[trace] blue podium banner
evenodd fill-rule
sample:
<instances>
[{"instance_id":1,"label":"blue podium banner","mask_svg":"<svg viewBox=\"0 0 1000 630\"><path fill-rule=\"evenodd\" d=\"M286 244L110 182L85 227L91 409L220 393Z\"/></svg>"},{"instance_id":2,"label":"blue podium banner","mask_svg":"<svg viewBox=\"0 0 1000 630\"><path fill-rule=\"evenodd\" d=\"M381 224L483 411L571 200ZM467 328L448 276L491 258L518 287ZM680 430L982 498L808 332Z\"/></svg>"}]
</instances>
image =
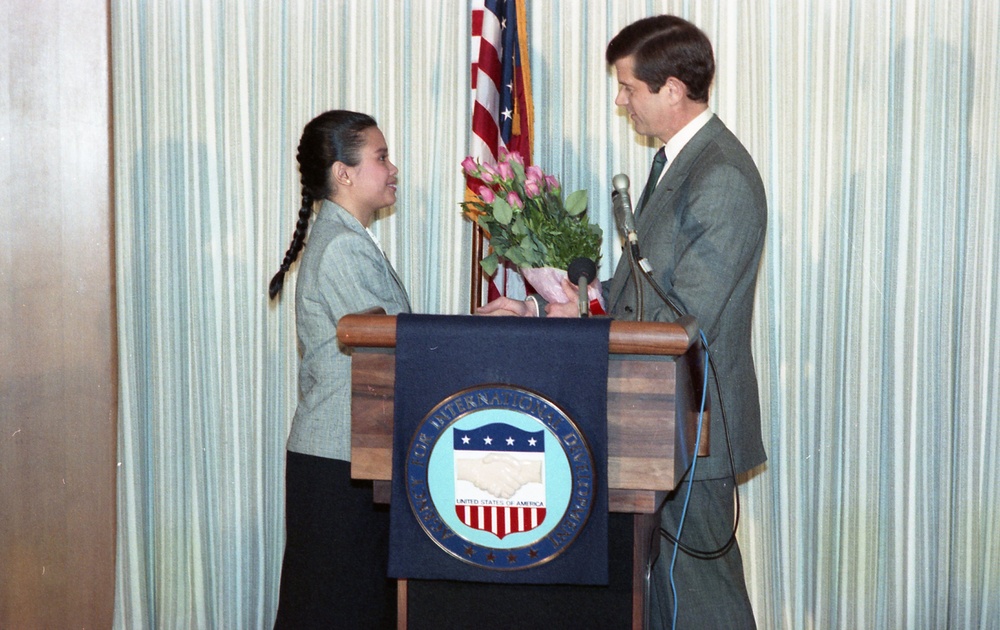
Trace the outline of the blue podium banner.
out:
<instances>
[{"instance_id":1,"label":"blue podium banner","mask_svg":"<svg viewBox=\"0 0 1000 630\"><path fill-rule=\"evenodd\" d=\"M607 377L609 320L524 319L457 316L401 315L397 317L394 437L389 576L397 578L536 584L607 584Z\"/></svg>"}]
</instances>

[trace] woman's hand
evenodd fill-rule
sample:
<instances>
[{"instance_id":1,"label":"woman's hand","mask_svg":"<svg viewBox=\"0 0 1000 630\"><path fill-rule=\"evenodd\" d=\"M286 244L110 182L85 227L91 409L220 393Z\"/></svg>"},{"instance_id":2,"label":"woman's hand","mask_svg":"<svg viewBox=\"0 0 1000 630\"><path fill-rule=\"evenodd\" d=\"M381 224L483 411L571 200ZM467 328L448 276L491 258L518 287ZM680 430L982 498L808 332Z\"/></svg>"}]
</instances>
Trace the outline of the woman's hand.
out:
<instances>
[{"instance_id":1,"label":"woman's hand","mask_svg":"<svg viewBox=\"0 0 1000 630\"><path fill-rule=\"evenodd\" d=\"M500 297L475 310L477 315L499 316L507 316L530 317L538 316L534 301L524 300L516 300L506 297Z\"/></svg>"}]
</instances>

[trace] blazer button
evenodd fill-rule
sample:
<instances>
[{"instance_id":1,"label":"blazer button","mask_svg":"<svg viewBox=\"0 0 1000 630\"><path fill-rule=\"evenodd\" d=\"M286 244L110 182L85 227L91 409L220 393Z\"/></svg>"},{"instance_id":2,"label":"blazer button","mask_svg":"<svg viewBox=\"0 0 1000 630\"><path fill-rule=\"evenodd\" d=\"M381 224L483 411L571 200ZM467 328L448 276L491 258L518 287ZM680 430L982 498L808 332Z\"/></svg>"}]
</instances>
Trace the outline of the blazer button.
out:
<instances>
[{"instance_id":1,"label":"blazer button","mask_svg":"<svg viewBox=\"0 0 1000 630\"><path fill-rule=\"evenodd\" d=\"M630 306L625 306L624 308L625 312L630 314L634 312L633 311L634 309Z\"/></svg>"}]
</instances>

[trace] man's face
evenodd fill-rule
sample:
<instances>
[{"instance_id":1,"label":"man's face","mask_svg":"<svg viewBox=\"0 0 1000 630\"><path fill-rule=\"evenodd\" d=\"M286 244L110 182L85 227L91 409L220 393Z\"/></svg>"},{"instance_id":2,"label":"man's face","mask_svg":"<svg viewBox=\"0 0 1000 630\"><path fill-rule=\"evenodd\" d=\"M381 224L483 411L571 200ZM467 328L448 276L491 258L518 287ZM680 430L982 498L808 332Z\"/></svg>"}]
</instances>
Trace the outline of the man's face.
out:
<instances>
[{"instance_id":1,"label":"man's face","mask_svg":"<svg viewBox=\"0 0 1000 630\"><path fill-rule=\"evenodd\" d=\"M677 129L673 129L671 123L673 110L669 93L666 85L657 93L651 92L647 84L634 76L634 56L629 56L618 60L614 64L619 85L619 89L614 103L626 110L637 132L642 135L659 138L664 143L676 133Z\"/></svg>"}]
</instances>

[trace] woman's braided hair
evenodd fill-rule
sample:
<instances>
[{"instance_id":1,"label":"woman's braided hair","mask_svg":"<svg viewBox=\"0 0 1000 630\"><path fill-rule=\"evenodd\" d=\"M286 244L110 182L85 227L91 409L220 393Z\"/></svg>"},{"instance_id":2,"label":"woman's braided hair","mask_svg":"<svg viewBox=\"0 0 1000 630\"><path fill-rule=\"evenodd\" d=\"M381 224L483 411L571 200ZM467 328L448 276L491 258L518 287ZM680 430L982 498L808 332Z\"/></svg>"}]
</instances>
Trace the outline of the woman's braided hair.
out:
<instances>
[{"instance_id":1,"label":"woman's braided hair","mask_svg":"<svg viewBox=\"0 0 1000 630\"><path fill-rule=\"evenodd\" d=\"M298 147L297 157L302 187L302 202L298 212L298 218L292 240L278 271L270 281L268 292L272 300L281 293L285 274L297 258L304 245L314 202L331 197L334 192L330 176L332 164L338 161L353 167L360 162L359 153L365 141L363 133L366 129L377 126L376 120L365 114L342 110L334 110L323 113L312 120L305 126Z\"/></svg>"}]
</instances>

